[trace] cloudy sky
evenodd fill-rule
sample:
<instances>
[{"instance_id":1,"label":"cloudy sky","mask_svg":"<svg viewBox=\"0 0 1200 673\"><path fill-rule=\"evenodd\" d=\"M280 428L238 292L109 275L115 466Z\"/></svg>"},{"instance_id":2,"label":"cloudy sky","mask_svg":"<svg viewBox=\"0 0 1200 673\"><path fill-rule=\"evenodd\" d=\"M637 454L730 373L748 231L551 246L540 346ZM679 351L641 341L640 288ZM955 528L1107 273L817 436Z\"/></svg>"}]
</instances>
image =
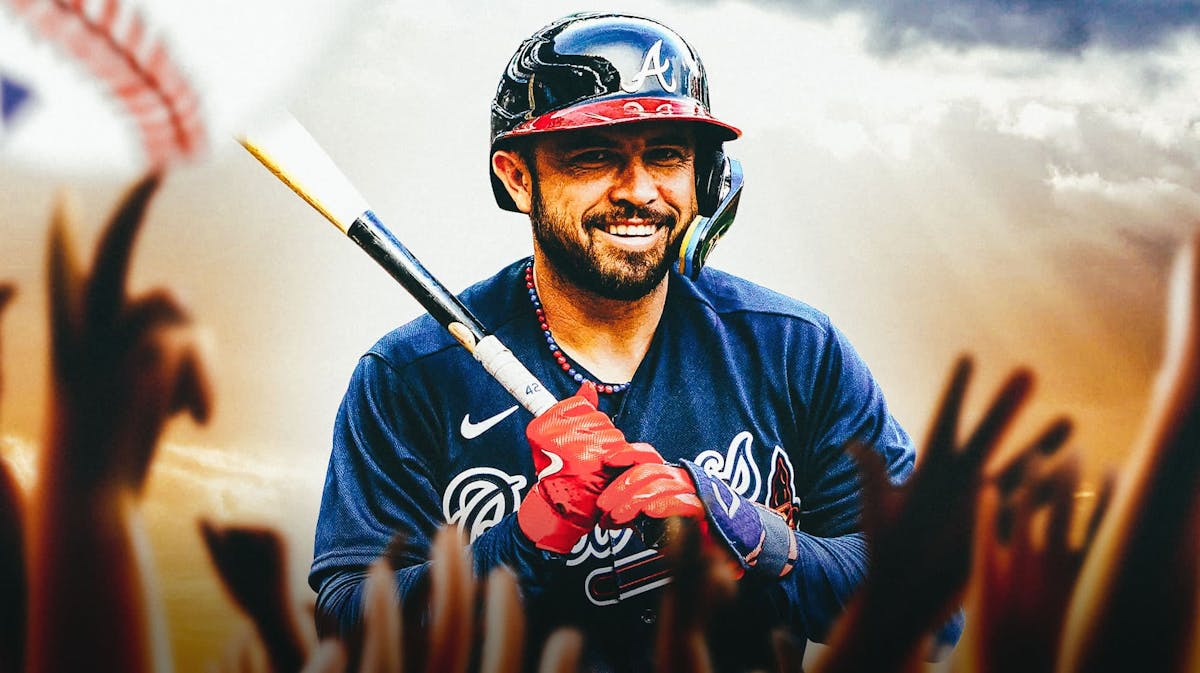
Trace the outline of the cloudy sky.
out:
<instances>
[{"instance_id":1,"label":"cloudy sky","mask_svg":"<svg viewBox=\"0 0 1200 673\"><path fill-rule=\"evenodd\" d=\"M655 1L635 8L676 28L696 45L709 72L714 112L745 130L727 149L744 163L748 182L737 222L711 263L815 304L847 332L881 381L897 416L919 438L954 355L972 351L981 365L972 398L977 408L1012 365L1030 363L1040 373L1036 397L1016 434L1026 436L1059 412L1079 420L1077 439L1095 472L1118 465L1136 429L1159 356L1165 271L1175 248L1200 223L1200 8L1184 2L1001 3L982 0L813 2ZM215 104L208 159L173 171L153 206L134 261L134 289L168 284L184 296L217 345L218 410L207 428L175 425L147 496L169 586L188 586L189 597L214 589L193 534L177 523L200 516L274 523L292 535L300 581L324 469L333 414L357 356L382 333L418 313L415 305L361 254L226 138L266 103L285 103L326 147L384 219L451 289L460 289L530 250L527 222L494 208L485 174L488 103L502 68L521 39L553 18L585 7L556 3L366 3L325 20L330 29L290 36L258 13L247 21L275 47L255 50L242 67L199 75L226 104ZM12 141L38 110L31 106L26 116L7 119L0 148L0 280L16 281L22 293L2 324L5 383L1 420L6 456L34 472L25 456L40 436L46 367L42 264L47 217L55 190L68 183L79 196L81 243L89 245L129 174L61 160L51 170L29 163L30 140ZM199 651L221 633L177 627L183 652ZM190 49L202 55L224 49L202 30ZM282 98L247 103L258 89L286 91ZM214 597L207 613L227 609ZM187 614L176 596L172 614Z\"/></svg>"}]
</instances>

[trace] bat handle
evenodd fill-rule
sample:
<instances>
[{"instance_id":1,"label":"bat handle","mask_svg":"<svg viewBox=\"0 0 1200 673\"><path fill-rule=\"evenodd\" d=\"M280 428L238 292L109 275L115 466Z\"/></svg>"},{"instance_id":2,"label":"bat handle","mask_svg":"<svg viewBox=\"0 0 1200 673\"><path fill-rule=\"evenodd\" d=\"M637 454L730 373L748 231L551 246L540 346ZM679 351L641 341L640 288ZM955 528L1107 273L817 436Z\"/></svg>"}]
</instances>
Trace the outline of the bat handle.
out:
<instances>
[{"instance_id":1,"label":"bat handle","mask_svg":"<svg viewBox=\"0 0 1200 673\"><path fill-rule=\"evenodd\" d=\"M546 390L528 369L493 335L488 335L474 344L471 350L472 354L483 366L521 405L535 416L539 416L557 402L556 398Z\"/></svg>"}]
</instances>

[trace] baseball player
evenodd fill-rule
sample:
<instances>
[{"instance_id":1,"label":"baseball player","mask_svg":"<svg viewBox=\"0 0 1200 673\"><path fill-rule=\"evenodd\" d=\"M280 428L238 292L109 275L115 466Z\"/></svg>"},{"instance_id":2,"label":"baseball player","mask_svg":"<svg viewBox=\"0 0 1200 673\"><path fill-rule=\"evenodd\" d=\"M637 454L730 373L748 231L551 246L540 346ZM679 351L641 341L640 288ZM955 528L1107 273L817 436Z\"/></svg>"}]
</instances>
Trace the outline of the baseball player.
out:
<instances>
[{"instance_id":1,"label":"baseball player","mask_svg":"<svg viewBox=\"0 0 1200 673\"><path fill-rule=\"evenodd\" d=\"M676 515L695 517L740 567L735 620L726 620L712 647L731 650L738 666L763 666L770 653L754 635L784 623L802 638L821 639L864 574L867 548L857 521L859 490L854 464L842 445L855 438L868 442L885 458L891 479L903 480L913 468L914 450L862 359L825 315L797 301L711 268L683 275L674 267L687 238L723 205L731 164L721 149L741 131L711 115L704 67L694 49L674 31L653 20L617 14L585 12L554 21L522 43L505 70L492 104L489 173L499 207L530 215L534 253L465 291L460 298L561 402L534 420L434 320L425 315L387 334L360 359L336 418L330 464L320 511L310 583L318 593L318 622L323 633L352 631L360 617L365 569L400 532L396 578L402 599L419 595L428 578L430 539L439 525L458 524L469 538L477 574L507 564L519 578L534 643L555 626L574 624L585 632L588 665L595 670L648 670L661 588L671 581L663 557L632 530L634 522Z\"/></svg>"}]
</instances>

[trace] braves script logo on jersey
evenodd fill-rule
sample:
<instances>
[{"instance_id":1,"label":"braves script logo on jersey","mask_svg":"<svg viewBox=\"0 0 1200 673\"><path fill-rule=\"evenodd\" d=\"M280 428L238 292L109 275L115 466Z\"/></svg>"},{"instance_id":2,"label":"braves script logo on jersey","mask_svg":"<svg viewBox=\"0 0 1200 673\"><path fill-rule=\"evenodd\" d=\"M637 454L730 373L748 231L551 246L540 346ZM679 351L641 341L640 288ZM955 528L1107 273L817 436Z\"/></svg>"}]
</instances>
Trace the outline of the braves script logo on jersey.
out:
<instances>
[{"instance_id":1,"label":"braves script logo on jersey","mask_svg":"<svg viewBox=\"0 0 1200 673\"><path fill-rule=\"evenodd\" d=\"M459 525L473 541L509 513L515 511L520 501L520 493L527 483L525 476L511 475L492 467L478 467L462 471L450 482L443 495L443 515L448 523Z\"/></svg>"},{"instance_id":2,"label":"braves script logo on jersey","mask_svg":"<svg viewBox=\"0 0 1200 673\"><path fill-rule=\"evenodd\" d=\"M663 61L660 55L663 40L659 39L647 51L644 56L643 63L639 72L635 74L633 78L627 82L622 82L621 88L627 92L633 93L639 91L648 77L653 76L657 78L662 89L669 92L675 92L676 82L669 74L671 64L670 60Z\"/></svg>"},{"instance_id":3,"label":"braves script logo on jersey","mask_svg":"<svg viewBox=\"0 0 1200 673\"><path fill-rule=\"evenodd\" d=\"M582 537L572 550L566 562L567 566L576 566L591 558L604 558L618 553L623 550L633 536L633 531L629 529L619 530L612 530L602 529L597 525L589 535Z\"/></svg>"}]
</instances>

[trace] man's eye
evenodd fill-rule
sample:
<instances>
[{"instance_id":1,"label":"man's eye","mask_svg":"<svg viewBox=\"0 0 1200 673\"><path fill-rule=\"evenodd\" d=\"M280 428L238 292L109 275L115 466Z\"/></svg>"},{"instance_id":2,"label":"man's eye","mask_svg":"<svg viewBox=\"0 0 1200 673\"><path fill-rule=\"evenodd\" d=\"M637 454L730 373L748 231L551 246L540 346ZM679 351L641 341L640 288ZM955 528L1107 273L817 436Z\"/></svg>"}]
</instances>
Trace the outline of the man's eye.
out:
<instances>
[{"instance_id":1,"label":"man's eye","mask_svg":"<svg viewBox=\"0 0 1200 673\"><path fill-rule=\"evenodd\" d=\"M607 150L589 150L574 155L570 161L577 166L596 166L603 165L611 161L612 157L612 153Z\"/></svg>"},{"instance_id":2,"label":"man's eye","mask_svg":"<svg viewBox=\"0 0 1200 673\"><path fill-rule=\"evenodd\" d=\"M686 160L686 155L684 151L678 148L670 147L651 148L647 153L647 160L652 163L661 164L672 164L681 163Z\"/></svg>"}]
</instances>

